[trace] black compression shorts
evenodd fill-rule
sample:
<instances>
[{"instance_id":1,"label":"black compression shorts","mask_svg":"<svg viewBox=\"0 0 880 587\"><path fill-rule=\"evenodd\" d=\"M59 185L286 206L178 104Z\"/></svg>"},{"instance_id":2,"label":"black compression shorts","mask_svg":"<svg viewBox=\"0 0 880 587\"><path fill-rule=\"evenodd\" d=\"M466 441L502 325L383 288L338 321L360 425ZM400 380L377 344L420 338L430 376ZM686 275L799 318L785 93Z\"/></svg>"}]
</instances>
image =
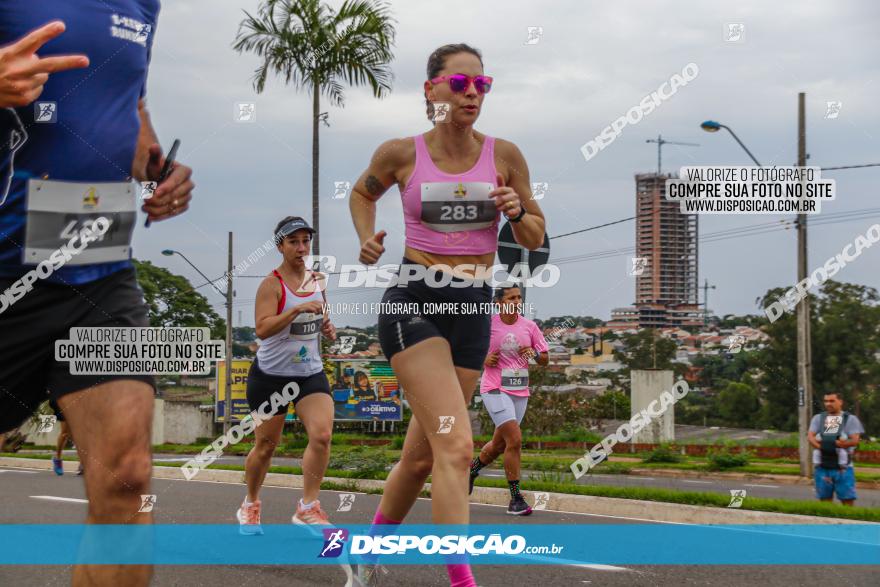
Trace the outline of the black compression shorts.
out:
<instances>
[{"instance_id":1,"label":"black compression shorts","mask_svg":"<svg viewBox=\"0 0 880 587\"><path fill-rule=\"evenodd\" d=\"M273 393L282 391L287 384L292 382L297 384L299 388L299 393L293 401L294 405L305 396L316 393L324 393L331 395L329 382L325 373L321 371L313 375L300 377L272 375L264 372L259 368L256 358L251 366L248 375L246 395L249 407L252 412L257 410L267 401L271 407L271 397ZM264 410L268 415L275 416L287 411L287 404L272 411Z\"/></svg>"},{"instance_id":2,"label":"black compression shorts","mask_svg":"<svg viewBox=\"0 0 880 587\"><path fill-rule=\"evenodd\" d=\"M488 284L454 287L450 284L438 287L431 287L423 280L409 280L405 287L394 285L388 287L382 299L383 307L400 308L400 311L380 312L378 320L379 341L385 357L389 360L400 351L430 337L441 337L447 340L451 348L453 364L459 367L476 370L481 370L489 348L491 329L491 314L489 310L493 292ZM431 310L446 304L447 311L439 312ZM415 263L403 257L402 265ZM453 277L451 282L464 283L462 279ZM450 308L458 308L460 312L449 311Z\"/></svg>"}]
</instances>

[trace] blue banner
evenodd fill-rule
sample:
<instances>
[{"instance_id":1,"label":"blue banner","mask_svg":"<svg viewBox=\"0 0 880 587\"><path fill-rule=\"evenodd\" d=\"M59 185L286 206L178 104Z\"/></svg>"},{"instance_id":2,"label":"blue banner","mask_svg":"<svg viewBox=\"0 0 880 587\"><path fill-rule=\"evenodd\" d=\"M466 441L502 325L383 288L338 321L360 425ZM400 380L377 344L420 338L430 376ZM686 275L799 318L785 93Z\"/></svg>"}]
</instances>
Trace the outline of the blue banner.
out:
<instances>
[{"instance_id":1,"label":"blue banner","mask_svg":"<svg viewBox=\"0 0 880 587\"><path fill-rule=\"evenodd\" d=\"M263 525L264 535L241 535L238 525L0 525L3 538L0 565L133 564L182 565L321 564L359 563L404 564L438 564L467 560L472 564L736 565L880 565L880 524L792 525L729 525L717 526L654 524L597 525L574 524L540 525L524 524L508 527L496 525L416 525L384 526L352 525L329 527L305 527L293 525Z\"/></svg>"},{"instance_id":2,"label":"blue banner","mask_svg":"<svg viewBox=\"0 0 880 587\"><path fill-rule=\"evenodd\" d=\"M358 419L369 420L376 418L380 420L389 420L400 421L402 417L401 405L392 402L380 401L362 401L357 404Z\"/></svg>"}]
</instances>

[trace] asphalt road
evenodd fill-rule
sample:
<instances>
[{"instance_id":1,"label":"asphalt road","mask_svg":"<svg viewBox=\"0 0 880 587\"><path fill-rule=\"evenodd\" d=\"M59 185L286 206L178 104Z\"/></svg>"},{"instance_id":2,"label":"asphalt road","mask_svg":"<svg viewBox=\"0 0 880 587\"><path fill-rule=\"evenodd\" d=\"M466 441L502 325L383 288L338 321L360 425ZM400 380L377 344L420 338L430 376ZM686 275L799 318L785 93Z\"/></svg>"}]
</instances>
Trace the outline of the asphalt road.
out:
<instances>
[{"instance_id":1,"label":"asphalt road","mask_svg":"<svg viewBox=\"0 0 880 587\"><path fill-rule=\"evenodd\" d=\"M730 497L730 490L746 490L747 496L810 501L816 501L813 485L777 483L760 480L756 481L727 479L705 475L692 474L681 478L656 476L601 474L588 474L575 481L582 485L614 486L619 487L647 487L717 493ZM859 488L857 505L867 507L880 507L880 490ZM154 461L185 462L195 455L154 455ZM225 454L216 463L221 464L235 464L243 466L245 457ZM300 459L277 457L273 459L273 466L300 466ZM504 479L504 473L501 469L491 467L480 472L482 477ZM541 472L527 471L522 472L523 487L527 488L529 476L541 479Z\"/></svg>"},{"instance_id":2,"label":"asphalt road","mask_svg":"<svg viewBox=\"0 0 880 587\"><path fill-rule=\"evenodd\" d=\"M475 577L481 587L521 585L605 585L619 587L670 585L790 585L795 584L874 585L879 567L779 566L624 566L582 565L500 566L474 565ZM80 523L84 518L86 507L82 478L67 474L59 478L49 471L25 471L0 467L0 485L3 497L0 508L0 524L21 523ZM339 566L242 566L161 566L156 568L153 586L211 586L232 584L238 586L343 586L346 577ZM244 494L243 486L223 483L154 479L153 491L157 496L156 521L160 523L234 523L234 513ZM526 518L508 516L501 507L474 504L471 508L471 521L476 524L588 524L586 540L601 540L603 524L646 523L637 519L543 511ZM0 585L44 587L69 584L70 567L56 566L0 566ZM382 584L390 587L418 585L424 587L448 585L444 569L438 566L388 566ZM299 489L266 487L263 492L263 523L281 524L289 521ZM358 494L350 512L334 512L338 499L333 491L322 496L333 521L342 524L363 523L371 518L378 503L379 496ZM414 523L430 523L430 499L418 501L408 521Z\"/></svg>"}]
</instances>

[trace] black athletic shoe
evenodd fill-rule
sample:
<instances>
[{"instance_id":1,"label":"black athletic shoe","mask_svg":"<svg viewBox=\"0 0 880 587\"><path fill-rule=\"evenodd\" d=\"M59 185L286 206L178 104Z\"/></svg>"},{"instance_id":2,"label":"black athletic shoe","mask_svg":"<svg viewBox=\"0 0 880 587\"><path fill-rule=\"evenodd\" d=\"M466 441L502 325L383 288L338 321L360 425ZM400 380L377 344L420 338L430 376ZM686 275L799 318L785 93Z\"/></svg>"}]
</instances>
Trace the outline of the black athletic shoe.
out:
<instances>
[{"instance_id":1,"label":"black athletic shoe","mask_svg":"<svg viewBox=\"0 0 880 587\"><path fill-rule=\"evenodd\" d=\"M479 472L475 473L470 473L469 482L469 495L471 495L473 491L475 479L479 476Z\"/></svg>"},{"instance_id":2,"label":"black athletic shoe","mask_svg":"<svg viewBox=\"0 0 880 587\"><path fill-rule=\"evenodd\" d=\"M513 515L528 515L532 513L532 508L527 503L521 495L511 499L507 512L507 513Z\"/></svg>"}]
</instances>

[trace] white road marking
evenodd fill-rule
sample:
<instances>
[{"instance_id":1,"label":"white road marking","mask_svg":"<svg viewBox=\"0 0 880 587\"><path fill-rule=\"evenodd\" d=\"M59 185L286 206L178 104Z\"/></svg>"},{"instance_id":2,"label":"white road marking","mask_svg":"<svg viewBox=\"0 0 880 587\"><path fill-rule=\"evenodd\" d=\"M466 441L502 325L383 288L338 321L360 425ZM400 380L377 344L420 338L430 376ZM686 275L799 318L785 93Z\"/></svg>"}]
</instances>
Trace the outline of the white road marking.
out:
<instances>
[{"instance_id":1,"label":"white road marking","mask_svg":"<svg viewBox=\"0 0 880 587\"><path fill-rule=\"evenodd\" d=\"M587 568L595 570L614 571L627 571L632 570L627 568L601 564L574 564L568 566L573 566L583 568Z\"/></svg>"},{"instance_id":2,"label":"white road marking","mask_svg":"<svg viewBox=\"0 0 880 587\"><path fill-rule=\"evenodd\" d=\"M12 469L0 469L0 473L4 473L8 472L13 473L31 474L35 474L38 472L36 471L31 471Z\"/></svg>"},{"instance_id":3,"label":"white road marking","mask_svg":"<svg viewBox=\"0 0 880 587\"><path fill-rule=\"evenodd\" d=\"M700 484L712 484L712 482L705 481L689 480L683 480L683 483Z\"/></svg>"},{"instance_id":4,"label":"white road marking","mask_svg":"<svg viewBox=\"0 0 880 587\"><path fill-rule=\"evenodd\" d=\"M753 484L744 484L745 487L756 487L767 488L771 488L775 489L780 487L779 486L773 485Z\"/></svg>"},{"instance_id":5,"label":"white road marking","mask_svg":"<svg viewBox=\"0 0 880 587\"><path fill-rule=\"evenodd\" d=\"M621 475L599 474L594 474L590 477L597 478L609 478L617 480L623 478L630 480L644 480L655 481L655 478L639 476L635 475Z\"/></svg>"},{"instance_id":6,"label":"white road marking","mask_svg":"<svg viewBox=\"0 0 880 587\"><path fill-rule=\"evenodd\" d=\"M628 568L602 564L564 563L557 559L553 559L532 555L528 556L550 560L559 565L591 569L605 571L632 571ZM595 514L583 514L576 512L572 512L553 510L547 510L555 513L592 516L623 519L652 522L657 523L680 524L675 522L659 522L652 520L619 516L614 516ZM194 482L213 483L232 485L241 485L241 483L235 483L220 481L206 481L178 479L163 479L164 480L190 483ZM264 483L263 487L271 487L281 489L292 489L301 490L301 488L296 488L277 486ZM472 504L477 506L496 507L508 508L504 505L481 504ZM348 490L339 491L333 490L321 490L328 493L352 493ZM430 498L420 498L418 500L430 501ZM65 498L54 498L57 499L67 499Z\"/></svg>"},{"instance_id":7,"label":"white road marking","mask_svg":"<svg viewBox=\"0 0 880 587\"><path fill-rule=\"evenodd\" d=\"M171 457L167 457L158 455L154 455L152 459L156 462L187 462L195 458L195 456ZM216 461L224 460L228 460L235 457L225 457L221 456L216 459Z\"/></svg>"},{"instance_id":8,"label":"white road marking","mask_svg":"<svg viewBox=\"0 0 880 587\"><path fill-rule=\"evenodd\" d=\"M88 503L88 500L84 499L53 496L48 496L41 495L37 496L28 496L35 499L39 499L56 501L60 501L78 503Z\"/></svg>"}]
</instances>

